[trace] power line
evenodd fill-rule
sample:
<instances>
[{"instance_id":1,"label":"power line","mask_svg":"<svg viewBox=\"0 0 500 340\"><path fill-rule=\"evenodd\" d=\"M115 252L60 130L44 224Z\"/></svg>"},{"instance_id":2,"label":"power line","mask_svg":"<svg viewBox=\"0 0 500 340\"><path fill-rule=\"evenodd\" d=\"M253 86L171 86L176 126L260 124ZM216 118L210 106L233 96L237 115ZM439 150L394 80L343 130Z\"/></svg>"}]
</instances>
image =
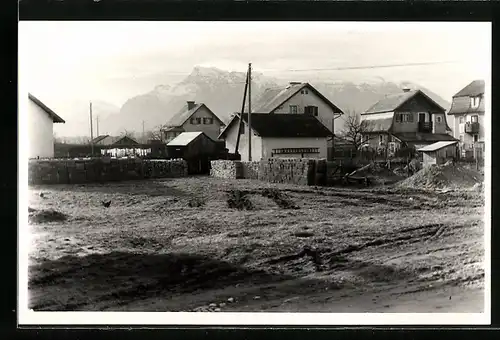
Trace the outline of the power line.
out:
<instances>
[{"instance_id":1,"label":"power line","mask_svg":"<svg viewBox=\"0 0 500 340\"><path fill-rule=\"evenodd\" d=\"M261 69L262 71L269 72L269 71L274 72L292 72L315 71L326 71L349 70L365 69L388 68L397 67L414 66L418 66L433 65L451 63L456 63L456 61L443 61L441 62L431 62L411 63L395 64L377 65L357 66L353 66L330 68L306 69Z\"/></svg>"}]
</instances>

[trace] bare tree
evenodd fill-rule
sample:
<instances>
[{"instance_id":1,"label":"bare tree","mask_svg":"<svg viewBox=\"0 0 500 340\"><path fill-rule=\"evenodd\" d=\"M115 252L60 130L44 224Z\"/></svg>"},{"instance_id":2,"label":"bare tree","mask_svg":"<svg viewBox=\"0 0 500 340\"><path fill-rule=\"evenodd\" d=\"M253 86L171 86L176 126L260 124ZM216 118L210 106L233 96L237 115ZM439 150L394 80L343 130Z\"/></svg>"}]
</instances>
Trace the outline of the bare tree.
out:
<instances>
[{"instance_id":1,"label":"bare tree","mask_svg":"<svg viewBox=\"0 0 500 340\"><path fill-rule=\"evenodd\" d=\"M146 141L145 142L148 140L163 141L164 137L162 131L162 125L158 125L151 130L146 132L145 137Z\"/></svg>"},{"instance_id":2,"label":"bare tree","mask_svg":"<svg viewBox=\"0 0 500 340\"><path fill-rule=\"evenodd\" d=\"M344 127L339 136L340 140L349 145L356 150L357 150L368 140L372 138L368 137L367 139L367 135L374 129L368 120L361 120L361 116L354 112L350 111L344 119Z\"/></svg>"}]
</instances>

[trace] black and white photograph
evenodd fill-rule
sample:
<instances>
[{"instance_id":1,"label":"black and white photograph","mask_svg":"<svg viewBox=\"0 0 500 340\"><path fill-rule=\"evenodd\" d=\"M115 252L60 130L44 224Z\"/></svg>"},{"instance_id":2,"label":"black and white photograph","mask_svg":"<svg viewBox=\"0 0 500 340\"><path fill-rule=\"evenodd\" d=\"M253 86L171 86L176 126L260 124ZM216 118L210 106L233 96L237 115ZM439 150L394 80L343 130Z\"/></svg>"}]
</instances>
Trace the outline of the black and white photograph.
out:
<instances>
[{"instance_id":1,"label":"black and white photograph","mask_svg":"<svg viewBox=\"0 0 500 340\"><path fill-rule=\"evenodd\" d=\"M238 324L242 325L429 324L486 324L490 323L491 23L486 22L116 21L19 21L19 278L19 324Z\"/></svg>"}]
</instances>

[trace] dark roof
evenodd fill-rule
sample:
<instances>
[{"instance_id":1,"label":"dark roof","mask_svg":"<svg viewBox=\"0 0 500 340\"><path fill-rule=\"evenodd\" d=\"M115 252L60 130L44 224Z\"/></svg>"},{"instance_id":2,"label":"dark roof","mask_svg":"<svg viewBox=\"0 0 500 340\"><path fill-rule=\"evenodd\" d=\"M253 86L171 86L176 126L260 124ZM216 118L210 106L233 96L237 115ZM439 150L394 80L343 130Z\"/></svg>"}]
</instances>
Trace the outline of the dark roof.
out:
<instances>
[{"instance_id":1,"label":"dark roof","mask_svg":"<svg viewBox=\"0 0 500 340\"><path fill-rule=\"evenodd\" d=\"M91 142L95 144L98 143L107 137L109 137L109 135L101 135L99 136L94 138Z\"/></svg>"},{"instance_id":2,"label":"dark roof","mask_svg":"<svg viewBox=\"0 0 500 340\"><path fill-rule=\"evenodd\" d=\"M471 96L475 96L484 95L485 87L485 81L483 80L474 80L469 84L461 90L454 95L453 97Z\"/></svg>"},{"instance_id":3,"label":"dark roof","mask_svg":"<svg viewBox=\"0 0 500 340\"><path fill-rule=\"evenodd\" d=\"M411 91L394 94L387 95L376 103L366 111L362 113L362 115L389 112L391 112L397 109L409 100L418 94L422 95L429 101L438 107L442 109L443 112L447 110L437 103L422 91L420 90L413 90Z\"/></svg>"},{"instance_id":4,"label":"dark roof","mask_svg":"<svg viewBox=\"0 0 500 340\"><path fill-rule=\"evenodd\" d=\"M165 127L176 127L181 126L196 112L202 107L204 107L222 124L224 124L221 119L210 110L205 104L201 103L197 104L193 107L194 108L189 109L187 104L183 106L179 112L178 112L172 117L170 119L165 125Z\"/></svg>"},{"instance_id":5,"label":"dark roof","mask_svg":"<svg viewBox=\"0 0 500 340\"><path fill-rule=\"evenodd\" d=\"M327 137L333 134L316 118L314 116L302 114L280 114L258 113L251 113L251 122L252 128L256 134L262 137L275 137L282 138L305 137ZM238 117L234 117L233 119L219 136L220 139L229 129L233 125L239 120ZM243 118L244 122L248 123L248 113L244 113Z\"/></svg>"},{"instance_id":6,"label":"dark roof","mask_svg":"<svg viewBox=\"0 0 500 340\"><path fill-rule=\"evenodd\" d=\"M127 136L117 136L103 135L93 139L93 144L104 145L108 146L116 144L124 139L128 139L130 141L127 143L122 143L125 144L139 144L138 142L131 138Z\"/></svg>"},{"instance_id":7,"label":"dark roof","mask_svg":"<svg viewBox=\"0 0 500 340\"><path fill-rule=\"evenodd\" d=\"M258 98L253 106L253 111L257 112L266 113L271 113L278 109L281 105L292 97L300 91L306 88L314 93L318 96L324 101L331 107L333 111L338 113L343 114L343 111L335 105L327 98L317 90L313 86L308 83L292 83L285 87L271 88L266 89L262 95Z\"/></svg>"},{"instance_id":8,"label":"dark roof","mask_svg":"<svg viewBox=\"0 0 500 340\"><path fill-rule=\"evenodd\" d=\"M411 133L392 133L392 135L403 142L407 142L414 143L418 142L421 143L434 143L440 141L456 141L456 139L450 135L446 134L423 133L417 132Z\"/></svg>"},{"instance_id":9,"label":"dark roof","mask_svg":"<svg viewBox=\"0 0 500 340\"><path fill-rule=\"evenodd\" d=\"M472 113L484 113L485 111L484 101L484 97L479 97L479 107L475 108L471 107L471 101L469 96L461 96L459 97L453 97L452 104L450 109L447 114L452 115Z\"/></svg>"},{"instance_id":10,"label":"dark roof","mask_svg":"<svg viewBox=\"0 0 500 340\"><path fill-rule=\"evenodd\" d=\"M45 111L52 119L54 123L65 123L65 121L52 110L48 107L42 102L40 100L30 93L28 93L28 96L30 100L31 100L37 105Z\"/></svg>"}]
</instances>

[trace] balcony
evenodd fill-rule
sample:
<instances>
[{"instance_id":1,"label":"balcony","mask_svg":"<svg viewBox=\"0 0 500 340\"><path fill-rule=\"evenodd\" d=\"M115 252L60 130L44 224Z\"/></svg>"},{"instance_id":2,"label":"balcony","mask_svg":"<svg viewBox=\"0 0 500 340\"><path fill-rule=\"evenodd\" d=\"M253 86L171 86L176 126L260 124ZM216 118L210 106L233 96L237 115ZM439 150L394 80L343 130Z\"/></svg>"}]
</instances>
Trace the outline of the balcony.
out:
<instances>
[{"instance_id":1,"label":"balcony","mask_svg":"<svg viewBox=\"0 0 500 340\"><path fill-rule=\"evenodd\" d=\"M432 133L433 125L433 123L431 122L419 122L418 125L418 132L431 133Z\"/></svg>"},{"instance_id":2,"label":"balcony","mask_svg":"<svg viewBox=\"0 0 500 340\"><path fill-rule=\"evenodd\" d=\"M467 122L464 127L465 133L474 134L479 133L479 123L477 122Z\"/></svg>"}]
</instances>

